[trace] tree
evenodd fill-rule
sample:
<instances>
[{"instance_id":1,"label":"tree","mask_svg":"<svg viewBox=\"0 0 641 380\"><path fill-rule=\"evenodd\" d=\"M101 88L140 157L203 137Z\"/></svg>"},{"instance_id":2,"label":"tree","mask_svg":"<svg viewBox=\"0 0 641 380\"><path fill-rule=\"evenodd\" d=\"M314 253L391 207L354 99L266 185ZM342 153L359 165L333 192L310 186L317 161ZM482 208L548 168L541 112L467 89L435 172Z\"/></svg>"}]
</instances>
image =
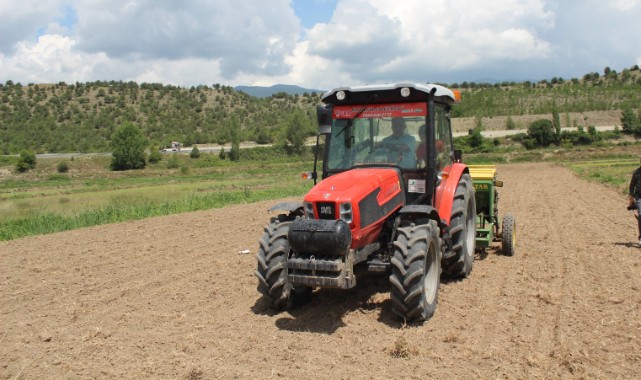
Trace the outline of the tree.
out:
<instances>
[{"instance_id":1,"label":"tree","mask_svg":"<svg viewBox=\"0 0 641 380\"><path fill-rule=\"evenodd\" d=\"M621 118L622 128L623 133L631 134L636 132L635 131L640 128L640 124L639 119L632 109L629 106L623 109Z\"/></svg>"},{"instance_id":2,"label":"tree","mask_svg":"<svg viewBox=\"0 0 641 380\"><path fill-rule=\"evenodd\" d=\"M536 146L544 147L548 146L555 141L555 132L553 124L550 120L544 119L540 119L533 122L528 128L528 137L534 140Z\"/></svg>"},{"instance_id":3,"label":"tree","mask_svg":"<svg viewBox=\"0 0 641 380\"><path fill-rule=\"evenodd\" d=\"M303 152L306 138L310 129L309 121L300 110L294 110L291 115L285 127L285 134L286 144L290 154L300 154Z\"/></svg>"},{"instance_id":4,"label":"tree","mask_svg":"<svg viewBox=\"0 0 641 380\"><path fill-rule=\"evenodd\" d=\"M230 152L229 157L231 161L238 161L240 158L240 147L239 149L240 141L240 128L239 123L236 117L233 117L231 121L230 127L231 131L231 140L232 144Z\"/></svg>"},{"instance_id":5,"label":"tree","mask_svg":"<svg viewBox=\"0 0 641 380\"><path fill-rule=\"evenodd\" d=\"M552 112L552 122L555 132L556 141L557 143L560 141L561 129L561 125L560 116L558 111L556 105L555 105Z\"/></svg>"},{"instance_id":6,"label":"tree","mask_svg":"<svg viewBox=\"0 0 641 380\"><path fill-rule=\"evenodd\" d=\"M147 146L147 141L139 129L131 123L127 122L114 132L111 139L112 155L111 170L118 170L141 169L146 166L146 159L145 150Z\"/></svg>"},{"instance_id":7,"label":"tree","mask_svg":"<svg viewBox=\"0 0 641 380\"><path fill-rule=\"evenodd\" d=\"M21 173L29 170L35 168L36 164L36 155L33 151L24 149L20 152L20 156L16 165L16 170Z\"/></svg>"},{"instance_id":8,"label":"tree","mask_svg":"<svg viewBox=\"0 0 641 380\"><path fill-rule=\"evenodd\" d=\"M190 154L190 158L198 158L200 157L200 153L198 148L196 147L198 146L194 146L191 151Z\"/></svg>"}]
</instances>

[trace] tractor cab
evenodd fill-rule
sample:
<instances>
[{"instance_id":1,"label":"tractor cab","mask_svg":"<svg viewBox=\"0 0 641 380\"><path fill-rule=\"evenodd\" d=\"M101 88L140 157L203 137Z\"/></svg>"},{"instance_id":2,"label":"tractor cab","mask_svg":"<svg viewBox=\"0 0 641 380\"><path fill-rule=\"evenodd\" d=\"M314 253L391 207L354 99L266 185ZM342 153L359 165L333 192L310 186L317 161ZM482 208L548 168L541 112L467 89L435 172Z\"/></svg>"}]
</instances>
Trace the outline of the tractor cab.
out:
<instances>
[{"instance_id":1,"label":"tractor cab","mask_svg":"<svg viewBox=\"0 0 641 380\"><path fill-rule=\"evenodd\" d=\"M432 183L439 178L445 168L450 167L456 158L452 143L452 134L449 113L451 105L459 101L460 94L438 85L402 84L338 88L324 94L321 100L325 103L325 107L319 106L318 113L321 134L325 134L325 149L322 170L322 179L327 177L356 168L373 167L394 167L402 173L405 192L408 203L413 203L420 195L425 194L426 183ZM434 110L429 113L430 103Z\"/></svg>"}]
</instances>

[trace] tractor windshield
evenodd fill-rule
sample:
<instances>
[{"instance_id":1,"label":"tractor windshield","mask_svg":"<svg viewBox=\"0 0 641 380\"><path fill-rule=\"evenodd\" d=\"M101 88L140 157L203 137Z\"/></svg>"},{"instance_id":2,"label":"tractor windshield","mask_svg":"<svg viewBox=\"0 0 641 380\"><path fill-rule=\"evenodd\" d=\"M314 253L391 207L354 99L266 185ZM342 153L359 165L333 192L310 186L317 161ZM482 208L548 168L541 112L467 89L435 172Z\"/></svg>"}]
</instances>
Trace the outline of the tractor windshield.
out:
<instances>
[{"instance_id":1,"label":"tractor windshield","mask_svg":"<svg viewBox=\"0 0 641 380\"><path fill-rule=\"evenodd\" d=\"M416 169L424 166L425 155L417 152L418 148L425 150L424 144L425 134L425 116L410 116L406 117L396 116L389 117L358 117L354 119L334 119L329 140L329 150L326 164L328 170L345 170L357 165L368 164L386 164L395 165L405 169Z\"/></svg>"}]
</instances>

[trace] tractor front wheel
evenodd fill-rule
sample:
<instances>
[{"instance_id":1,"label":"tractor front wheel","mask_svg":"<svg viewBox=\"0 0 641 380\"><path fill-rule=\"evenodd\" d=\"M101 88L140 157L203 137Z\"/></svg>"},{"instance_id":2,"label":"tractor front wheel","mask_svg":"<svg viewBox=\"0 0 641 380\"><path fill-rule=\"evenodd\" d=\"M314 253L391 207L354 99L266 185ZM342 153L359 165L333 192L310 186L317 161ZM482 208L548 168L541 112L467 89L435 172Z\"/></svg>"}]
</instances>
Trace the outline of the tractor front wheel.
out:
<instances>
[{"instance_id":1,"label":"tractor front wheel","mask_svg":"<svg viewBox=\"0 0 641 380\"><path fill-rule=\"evenodd\" d=\"M473 267L476 242L476 208L474 192L471 178L469 174L463 174L460 179L455 193L451 213L449 231L451 235L452 250L446 253L444 257L443 267L445 273L452 277L468 277Z\"/></svg>"},{"instance_id":2,"label":"tractor front wheel","mask_svg":"<svg viewBox=\"0 0 641 380\"><path fill-rule=\"evenodd\" d=\"M257 269L255 274L258 278L258 291L264 295L276 309L287 309L293 307L307 299L311 294L311 288L307 287L298 288L294 288L288 280L287 260L290 254L290 247L287 237L289 229L292 223L297 217L280 215L276 218L272 218L268 226L264 228L264 233L259 242L259 249L256 256L257 260Z\"/></svg>"},{"instance_id":3,"label":"tractor front wheel","mask_svg":"<svg viewBox=\"0 0 641 380\"><path fill-rule=\"evenodd\" d=\"M502 224L502 234L501 238L502 246L502 251L504 255L509 256L513 256L515 252L516 236L516 225L513 215L508 214L503 217Z\"/></svg>"},{"instance_id":4,"label":"tractor front wheel","mask_svg":"<svg viewBox=\"0 0 641 380\"><path fill-rule=\"evenodd\" d=\"M398 233L394 245L394 253L391 262L391 273L390 277L391 289L391 297L393 304L393 312L408 322L422 322L432 317L436 309L441 271L441 255L439 229L435 221L431 220L426 224L419 224L409 223L398 228Z\"/></svg>"}]
</instances>

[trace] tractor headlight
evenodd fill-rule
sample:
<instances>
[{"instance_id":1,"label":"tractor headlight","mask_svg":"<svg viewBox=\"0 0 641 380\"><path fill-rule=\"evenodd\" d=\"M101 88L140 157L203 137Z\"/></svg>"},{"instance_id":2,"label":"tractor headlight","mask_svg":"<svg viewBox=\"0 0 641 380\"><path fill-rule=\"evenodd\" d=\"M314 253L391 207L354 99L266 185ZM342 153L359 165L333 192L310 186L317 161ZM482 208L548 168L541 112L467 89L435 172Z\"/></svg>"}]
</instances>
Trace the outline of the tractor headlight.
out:
<instances>
[{"instance_id":1,"label":"tractor headlight","mask_svg":"<svg viewBox=\"0 0 641 380\"><path fill-rule=\"evenodd\" d=\"M406 87L402 87L404 88L401 88L400 93L402 97L408 97L410 94L410 89Z\"/></svg>"},{"instance_id":2,"label":"tractor headlight","mask_svg":"<svg viewBox=\"0 0 641 380\"><path fill-rule=\"evenodd\" d=\"M309 202L304 202L304 213L306 218L310 219L314 219L314 217L313 204Z\"/></svg>"},{"instance_id":3,"label":"tractor headlight","mask_svg":"<svg viewBox=\"0 0 641 380\"><path fill-rule=\"evenodd\" d=\"M340 213L340 219L349 224L352 223L353 219L352 214L352 207L350 202L340 203L339 215Z\"/></svg>"},{"instance_id":4,"label":"tractor headlight","mask_svg":"<svg viewBox=\"0 0 641 380\"><path fill-rule=\"evenodd\" d=\"M345 92L343 91L338 91L336 94L336 99L340 101L345 100L346 96Z\"/></svg>"}]
</instances>

